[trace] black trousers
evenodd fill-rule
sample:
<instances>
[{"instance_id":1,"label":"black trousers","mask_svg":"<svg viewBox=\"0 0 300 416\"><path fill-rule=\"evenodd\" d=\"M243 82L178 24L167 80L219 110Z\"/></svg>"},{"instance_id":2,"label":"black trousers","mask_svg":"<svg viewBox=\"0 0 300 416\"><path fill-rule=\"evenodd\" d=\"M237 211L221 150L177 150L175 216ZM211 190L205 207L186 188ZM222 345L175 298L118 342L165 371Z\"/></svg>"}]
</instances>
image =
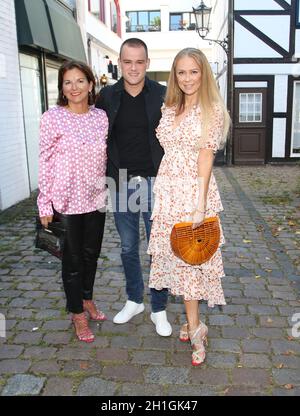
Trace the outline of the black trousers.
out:
<instances>
[{"instance_id":1,"label":"black trousers","mask_svg":"<svg viewBox=\"0 0 300 416\"><path fill-rule=\"evenodd\" d=\"M83 300L91 300L93 295L93 290L97 265L97 261L100 254L103 236L105 221L105 213L96 211L90 213L70 215L62 214L56 212L55 215L64 223L66 230L66 234L62 262L62 278L64 289L66 296L66 309L72 313L83 313Z\"/></svg>"}]
</instances>

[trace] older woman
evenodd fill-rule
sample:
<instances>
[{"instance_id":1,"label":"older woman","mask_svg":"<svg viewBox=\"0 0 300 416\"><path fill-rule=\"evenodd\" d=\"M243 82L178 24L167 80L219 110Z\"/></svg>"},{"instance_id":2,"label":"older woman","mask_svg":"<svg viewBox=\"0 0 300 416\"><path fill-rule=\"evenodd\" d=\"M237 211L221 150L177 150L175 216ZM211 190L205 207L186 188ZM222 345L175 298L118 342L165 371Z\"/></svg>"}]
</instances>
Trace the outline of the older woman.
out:
<instances>
[{"instance_id":1,"label":"older woman","mask_svg":"<svg viewBox=\"0 0 300 416\"><path fill-rule=\"evenodd\" d=\"M101 248L105 219L105 201L106 141L108 130L108 121L105 111L94 108L95 90L95 81L92 71L87 65L74 61L67 61L59 68L58 81L59 98L56 106L44 113L41 120L40 137L39 183L38 207L40 219L43 226L47 227L55 215L65 224L66 234L62 262L62 277L66 298L67 310L72 313L72 318L78 340L91 343L94 339L94 335L90 330L85 312L94 320L101 321L106 319L105 314L98 310L92 299L97 262Z\"/></svg>"}]
</instances>

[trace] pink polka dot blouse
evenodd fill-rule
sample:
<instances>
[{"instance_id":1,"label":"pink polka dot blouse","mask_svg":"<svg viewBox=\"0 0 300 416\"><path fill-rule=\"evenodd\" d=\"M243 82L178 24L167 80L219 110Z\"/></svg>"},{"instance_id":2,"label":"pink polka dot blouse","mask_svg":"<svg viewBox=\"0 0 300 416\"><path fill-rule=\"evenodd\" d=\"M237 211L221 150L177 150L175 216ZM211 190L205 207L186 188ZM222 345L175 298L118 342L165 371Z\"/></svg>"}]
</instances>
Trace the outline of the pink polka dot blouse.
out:
<instances>
[{"instance_id":1,"label":"pink polka dot blouse","mask_svg":"<svg viewBox=\"0 0 300 416\"><path fill-rule=\"evenodd\" d=\"M108 119L105 112L92 106L87 113L81 114L72 113L66 107L56 106L43 114L41 119L40 132L39 184L38 207L40 217L53 215L52 204L57 212L65 214L78 214L92 212L105 206L106 194L106 165L107 157L106 153L108 128Z\"/></svg>"}]
</instances>

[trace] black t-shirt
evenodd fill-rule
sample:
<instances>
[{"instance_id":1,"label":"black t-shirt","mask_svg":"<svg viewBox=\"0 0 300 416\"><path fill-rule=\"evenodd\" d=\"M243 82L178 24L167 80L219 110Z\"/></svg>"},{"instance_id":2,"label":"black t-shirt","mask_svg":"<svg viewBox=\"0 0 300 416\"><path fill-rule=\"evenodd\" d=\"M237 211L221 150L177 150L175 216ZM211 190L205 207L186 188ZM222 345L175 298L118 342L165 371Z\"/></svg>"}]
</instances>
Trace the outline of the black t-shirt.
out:
<instances>
[{"instance_id":1,"label":"black t-shirt","mask_svg":"<svg viewBox=\"0 0 300 416\"><path fill-rule=\"evenodd\" d=\"M132 96L124 90L122 94L120 106L114 125L113 135L117 144L120 161L120 169L127 169L129 175L152 176L154 175L154 169L148 135L148 122L145 105L144 91L135 97Z\"/></svg>"}]
</instances>

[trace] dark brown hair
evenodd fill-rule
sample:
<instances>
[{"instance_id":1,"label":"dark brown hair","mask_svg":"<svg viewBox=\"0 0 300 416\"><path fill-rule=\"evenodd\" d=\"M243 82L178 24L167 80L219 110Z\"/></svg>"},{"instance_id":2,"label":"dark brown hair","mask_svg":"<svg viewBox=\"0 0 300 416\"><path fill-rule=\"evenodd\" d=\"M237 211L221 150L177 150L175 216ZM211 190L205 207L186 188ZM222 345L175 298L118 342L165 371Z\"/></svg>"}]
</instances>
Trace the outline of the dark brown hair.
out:
<instances>
[{"instance_id":1,"label":"dark brown hair","mask_svg":"<svg viewBox=\"0 0 300 416\"><path fill-rule=\"evenodd\" d=\"M145 42L138 38L130 38L126 40L122 43L120 50L120 58L121 56L122 50L125 45L132 47L142 47L145 49L146 55L147 60L148 58L148 49L146 44L145 43Z\"/></svg>"},{"instance_id":2,"label":"dark brown hair","mask_svg":"<svg viewBox=\"0 0 300 416\"><path fill-rule=\"evenodd\" d=\"M58 78L58 91L59 93L57 101L57 105L61 106L65 106L69 103L67 99L63 93L63 79L64 75L67 71L75 68L81 71L86 77L88 82L92 82L93 84L92 90L88 97L88 104L92 106L95 102L95 78L89 66L83 63L77 61L71 60L73 61L65 61L59 69Z\"/></svg>"}]
</instances>

